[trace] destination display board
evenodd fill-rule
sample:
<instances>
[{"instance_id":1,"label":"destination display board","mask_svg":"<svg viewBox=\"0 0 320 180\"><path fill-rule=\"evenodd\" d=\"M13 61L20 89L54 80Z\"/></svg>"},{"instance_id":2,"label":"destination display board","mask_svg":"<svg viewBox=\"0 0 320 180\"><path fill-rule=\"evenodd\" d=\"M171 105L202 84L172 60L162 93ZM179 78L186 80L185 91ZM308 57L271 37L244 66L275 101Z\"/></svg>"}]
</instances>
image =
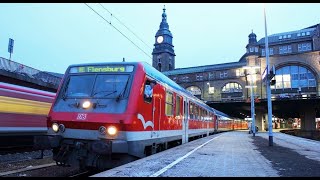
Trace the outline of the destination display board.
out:
<instances>
[{"instance_id":1,"label":"destination display board","mask_svg":"<svg viewBox=\"0 0 320 180\"><path fill-rule=\"evenodd\" d=\"M134 67L133 65L104 65L102 66L84 66L74 67L70 68L69 74L70 73L110 73L108 72L113 73L130 72L132 72Z\"/></svg>"}]
</instances>

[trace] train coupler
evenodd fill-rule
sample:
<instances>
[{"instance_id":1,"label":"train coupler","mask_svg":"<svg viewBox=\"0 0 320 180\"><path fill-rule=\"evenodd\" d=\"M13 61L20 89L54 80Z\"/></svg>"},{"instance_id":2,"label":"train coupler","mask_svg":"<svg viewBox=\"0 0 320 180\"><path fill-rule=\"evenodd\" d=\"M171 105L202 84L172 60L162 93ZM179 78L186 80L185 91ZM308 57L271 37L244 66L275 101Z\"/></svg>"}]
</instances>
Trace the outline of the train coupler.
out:
<instances>
[{"instance_id":1,"label":"train coupler","mask_svg":"<svg viewBox=\"0 0 320 180\"><path fill-rule=\"evenodd\" d=\"M57 154L55 155L54 155L53 159L55 160L57 165L60 166L70 166L67 164L67 160L68 156L67 157L68 153L69 155L70 149L69 145L65 145L61 146Z\"/></svg>"}]
</instances>

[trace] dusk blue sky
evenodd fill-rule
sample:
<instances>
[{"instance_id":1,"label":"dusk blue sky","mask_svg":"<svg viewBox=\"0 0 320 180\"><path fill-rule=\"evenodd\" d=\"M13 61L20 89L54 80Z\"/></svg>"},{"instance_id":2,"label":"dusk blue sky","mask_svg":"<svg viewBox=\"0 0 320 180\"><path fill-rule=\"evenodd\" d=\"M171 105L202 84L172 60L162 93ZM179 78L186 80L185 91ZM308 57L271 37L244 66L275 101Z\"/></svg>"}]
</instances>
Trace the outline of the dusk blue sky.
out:
<instances>
[{"instance_id":1,"label":"dusk blue sky","mask_svg":"<svg viewBox=\"0 0 320 180\"><path fill-rule=\"evenodd\" d=\"M257 41L265 36L263 9L263 3L148 3L103 3L104 7L112 13L113 17L97 3L89 3L89 5L102 15L132 41L144 51L139 49L109 24L91 10L83 3L16 3L8 4L0 3L0 57L9 58L8 47L9 38L14 39L14 48L11 60L21 63L39 70L63 73L70 64L98 62L117 62L125 58L127 62L142 61L152 64L152 51L156 33L162 20L163 5L165 5L169 27L172 34L175 53L175 67L180 68L234 62L238 61L245 52L245 47L248 42L248 35L253 31L257 36ZM276 3L266 5L268 35L290 31L296 31L320 23L320 3ZM140 38L142 42L117 20L118 19Z\"/></svg>"}]
</instances>

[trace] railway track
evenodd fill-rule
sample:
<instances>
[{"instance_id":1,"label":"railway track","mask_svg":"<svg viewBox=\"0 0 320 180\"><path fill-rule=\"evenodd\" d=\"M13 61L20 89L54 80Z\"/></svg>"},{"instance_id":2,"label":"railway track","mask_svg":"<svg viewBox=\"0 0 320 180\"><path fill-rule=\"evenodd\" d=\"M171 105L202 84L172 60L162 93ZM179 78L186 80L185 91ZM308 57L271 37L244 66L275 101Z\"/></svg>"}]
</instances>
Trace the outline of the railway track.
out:
<instances>
[{"instance_id":1,"label":"railway track","mask_svg":"<svg viewBox=\"0 0 320 180\"><path fill-rule=\"evenodd\" d=\"M1 177L14 174L28 171L35 170L48 167L55 166L56 166L56 163L49 163L51 164L46 164L35 166L29 166L25 168L22 168L17 170L13 170L1 173L0 174Z\"/></svg>"},{"instance_id":2,"label":"railway track","mask_svg":"<svg viewBox=\"0 0 320 180\"><path fill-rule=\"evenodd\" d=\"M71 177L75 178L82 177L87 177L99 172L93 171L81 171L77 168L68 168L57 166L55 162L52 163L44 164L33 166L29 166L22 168L14 170L10 170L5 172L0 172L0 177Z\"/></svg>"},{"instance_id":3,"label":"railway track","mask_svg":"<svg viewBox=\"0 0 320 180\"><path fill-rule=\"evenodd\" d=\"M4 155L9 154L19 153L28 152L35 151L35 149L31 146L11 146L9 147L1 147L0 150L0 155Z\"/></svg>"}]
</instances>

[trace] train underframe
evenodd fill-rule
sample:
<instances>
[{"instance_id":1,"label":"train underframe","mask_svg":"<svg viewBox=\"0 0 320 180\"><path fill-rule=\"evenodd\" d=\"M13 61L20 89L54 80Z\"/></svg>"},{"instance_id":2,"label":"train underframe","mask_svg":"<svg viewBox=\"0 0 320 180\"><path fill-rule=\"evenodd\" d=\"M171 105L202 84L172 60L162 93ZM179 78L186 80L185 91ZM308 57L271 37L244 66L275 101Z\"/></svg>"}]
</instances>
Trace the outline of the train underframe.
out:
<instances>
[{"instance_id":1,"label":"train underframe","mask_svg":"<svg viewBox=\"0 0 320 180\"><path fill-rule=\"evenodd\" d=\"M133 161L165 150L182 144L182 136L177 136L165 138L157 138L145 140L137 141L127 141L105 140L107 139L99 140L95 140L91 141L78 139L64 139L60 136L54 136L50 138L50 143L52 148L53 154L53 158L59 166L77 166L81 169L85 169L104 170L116 167ZM189 141L204 137L208 135L207 133L200 133L200 134L189 135ZM215 133L211 132L210 135Z\"/></svg>"}]
</instances>

